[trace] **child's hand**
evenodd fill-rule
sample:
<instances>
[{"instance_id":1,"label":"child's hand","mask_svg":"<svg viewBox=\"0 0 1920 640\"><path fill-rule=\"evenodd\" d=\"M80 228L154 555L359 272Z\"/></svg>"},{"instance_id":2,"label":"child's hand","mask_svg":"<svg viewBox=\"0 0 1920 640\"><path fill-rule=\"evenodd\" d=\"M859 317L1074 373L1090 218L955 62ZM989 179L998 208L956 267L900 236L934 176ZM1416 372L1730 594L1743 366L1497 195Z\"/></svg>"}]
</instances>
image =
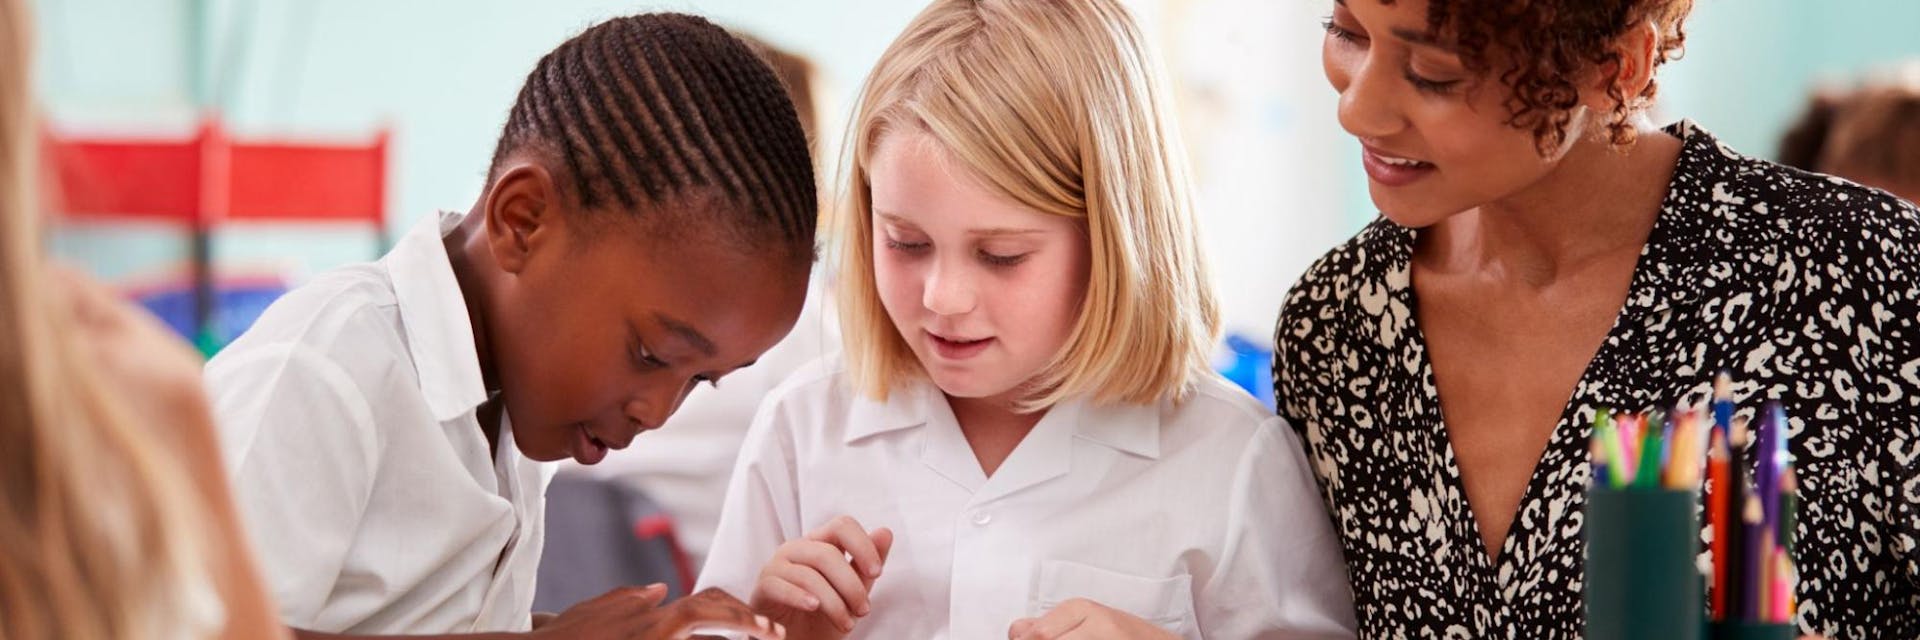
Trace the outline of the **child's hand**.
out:
<instances>
[{"instance_id":1,"label":"child's hand","mask_svg":"<svg viewBox=\"0 0 1920 640\"><path fill-rule=\"evenodd\" d=\"M538 640L685 640L697 632L705 633L724 632L741 633L754 640L785 640L784 630L723 591L711 589L694 594L664 607L658 606L668 593L665 585L656 584L645 587L624 587L576 605L541 625L529 637Z\"/></svg>"},{"instance_id":2,"label":"child's hand","mask_svg":"<svg viewBox=\"0 0 1920 640\"><path fill-rule=\"evenodd\" d=\"M1026 618L1014 621L1008 631L1009 640L1081 640L1108 639L1135 640L1179 638L1170 632L1133 615L1113 609L1089 600L1076 598L1062 603L1038 618Z\"/></svg>"},{"instance_id":3,"label":"child's hand","mask_svg":"<svg viewBox=\"0 0 1920 640\"><path fill-rule=\"evenodd\" d=\"M853 628L855 619L870 614L870 589L880 574L893 542L893 533L885 527L869 532L851 517L840 516L802 538L782 544L760 574L751 601L755 609L794 629L795 636L808 638L849 633Z\"/></svg>"}]
</instances>

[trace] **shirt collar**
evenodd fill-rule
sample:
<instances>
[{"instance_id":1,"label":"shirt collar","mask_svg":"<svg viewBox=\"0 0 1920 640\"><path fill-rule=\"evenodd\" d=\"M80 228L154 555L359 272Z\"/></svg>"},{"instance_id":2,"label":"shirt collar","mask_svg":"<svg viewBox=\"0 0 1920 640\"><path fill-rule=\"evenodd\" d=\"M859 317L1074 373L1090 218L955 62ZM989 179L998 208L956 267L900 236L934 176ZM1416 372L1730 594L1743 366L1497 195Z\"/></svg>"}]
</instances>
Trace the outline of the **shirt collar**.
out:
<instances>
[{"instance_id":1,"label":"shirt collar","mask_svg":"<svg viewBox=\"0 0 1920 640\"><path fill-rule=\"evenodd\" d=\"M437 420L449 421L471 411L488 399L483 381L471 318L459 283L455 276L442 238L462 222L465 213L444 212L417 223L382 260L391 280L407 340L408 349L428 405Z\"/></svg>"},{"instance_id":2,"label":"shirt collar","mask_svg":"<svg viewBox=\"0 0 1920 640\"><path fill-rule=\"evenodd\" d=\"M1094 405L1082 399L1072 399L1052 408L1043 420L1069 421L1067 432L1076 438L1092 441L1126 453L1156 460L1160 454L1161 408L1165 402L1148 405L1114 403ZM923 380L893 388L884 401L860 395L854 401L844 439L847 444L882 433L918 427L937 422L952 422L951 413L937 387Z\"/></svg>"}]
</instances>

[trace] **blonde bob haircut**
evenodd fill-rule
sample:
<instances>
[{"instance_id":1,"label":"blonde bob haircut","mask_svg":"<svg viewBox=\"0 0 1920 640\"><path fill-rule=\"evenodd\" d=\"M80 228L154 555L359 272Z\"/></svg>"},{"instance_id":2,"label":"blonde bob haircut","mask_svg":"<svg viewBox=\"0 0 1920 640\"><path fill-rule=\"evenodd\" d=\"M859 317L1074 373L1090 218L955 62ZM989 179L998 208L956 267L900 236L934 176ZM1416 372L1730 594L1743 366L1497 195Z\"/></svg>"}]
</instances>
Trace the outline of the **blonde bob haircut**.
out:
<instances>
[{"instance_id":1,"label":"blonde bob haircut","mask_svg":"<svg viewBox=\"0 0 1920 640\"><path fill-rule=\"evenodd\" d=\"M1190 182L1165 83L1137 24L1117 0L934 0L884 52L857 99L845 156L841 198L834 215L840 274L837 289L848 369L857 390L881 400L902 380L924 379L925 372L883 308L874 279L869 165L880 140L891 131L916 130L930 136L947 155L997 193L1036 211L1079 219L1091 244L1089 278L1075 325L1063 347L1028 385L1020 409L1041 410L1070 397L1088 395L1096 402L1150 403L1183 397L1206 366L1219 329L1219 313L1197 236Z\"/></svg>"}]
</instances>

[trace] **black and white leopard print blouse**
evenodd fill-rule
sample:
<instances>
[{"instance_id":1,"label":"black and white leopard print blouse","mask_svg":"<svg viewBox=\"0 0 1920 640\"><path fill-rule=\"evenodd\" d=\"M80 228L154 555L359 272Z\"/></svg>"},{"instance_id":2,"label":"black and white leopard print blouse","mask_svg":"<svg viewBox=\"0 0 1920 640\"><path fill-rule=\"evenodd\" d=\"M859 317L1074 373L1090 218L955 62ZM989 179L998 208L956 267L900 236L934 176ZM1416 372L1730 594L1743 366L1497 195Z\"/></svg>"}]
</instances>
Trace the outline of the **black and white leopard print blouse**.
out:
<instances>
[{"instance_id":1,"label":"black and white leopard print blouse","mask_svg":"<svg viewBox=\"0 0 1920 640\"><path fill-rule=\"evenodd\" d=\"M1578 638L1582 632L1583 516L1591 417L1597 406L1643 409L1705 400L1717 369L1732 369L1743 413L1767 399L1781 400L1791 418L1789 436L1804 503L1798 525L1799 623L1804 631L1840 638L1920 638L1920 334L1920 214L1911 203L1838 179L1798 171L1735 154L1689 122L1666 129L1685 141L1668 193L1632 277L1627 302L1566 404L1496 562L1489 559L1468 506L1445 429L1410 282L1410 256L1417 232L1380 219L1316 263L1290 292L1276 328L1275 387L1281 413L1301 432L1345 551L1363 638Z\"/></svg>"}]
</instances>

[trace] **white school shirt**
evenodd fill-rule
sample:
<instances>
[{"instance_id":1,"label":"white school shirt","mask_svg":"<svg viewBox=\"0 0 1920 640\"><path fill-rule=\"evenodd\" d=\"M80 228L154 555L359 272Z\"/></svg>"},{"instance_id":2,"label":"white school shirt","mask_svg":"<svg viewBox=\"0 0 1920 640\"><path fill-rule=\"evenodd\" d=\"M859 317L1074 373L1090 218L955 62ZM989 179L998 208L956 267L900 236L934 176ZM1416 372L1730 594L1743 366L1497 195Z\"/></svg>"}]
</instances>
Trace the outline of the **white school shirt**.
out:
<instances>
[{"instance_id":1,"label":"white school shirt","mask_svg":"<svg viewBox=\"0 0 1920 640\"><path fill-rule=\"evenodd\" d=\"M1098 406L1075 400L1051 408L990 478L984 474L942 394L928 382L909 383L881 403L853 392L837 359L804 369L768 397L751 428L733 476L718 533L699 583L748 598L761 569L782 542L802 536L839 515L851 516L867 528L890 527L896 543L873 589L871 615L856 622L853 638L1005 639L1012 620L1041 614L1067 599L1085 598L1128 612L1188 638L1242 639L1353 636L1354 616L1342 554L1294 432L1247 394L1214 375L1203 376L1185 403Z\"/></svg>"},{"instance_id":2,"label":"white school shirt","mask_svg":"<svg viewBox=\"0 0 1920 640\"><path fill-rule=\"evenodd\" d=\"M509 424L502 424L496 456L491 453L475 411L487 398L468 312L441 238L464 217L451 212L421 222L381 260L328 271L277 300L246 333L209 362L206 371L235 500L262 570L287 625L318 631L375 634L412 634L527 630L542 540L544 495L551 466L528 460L516 449Z\"/></svg>"}]
</instances>

